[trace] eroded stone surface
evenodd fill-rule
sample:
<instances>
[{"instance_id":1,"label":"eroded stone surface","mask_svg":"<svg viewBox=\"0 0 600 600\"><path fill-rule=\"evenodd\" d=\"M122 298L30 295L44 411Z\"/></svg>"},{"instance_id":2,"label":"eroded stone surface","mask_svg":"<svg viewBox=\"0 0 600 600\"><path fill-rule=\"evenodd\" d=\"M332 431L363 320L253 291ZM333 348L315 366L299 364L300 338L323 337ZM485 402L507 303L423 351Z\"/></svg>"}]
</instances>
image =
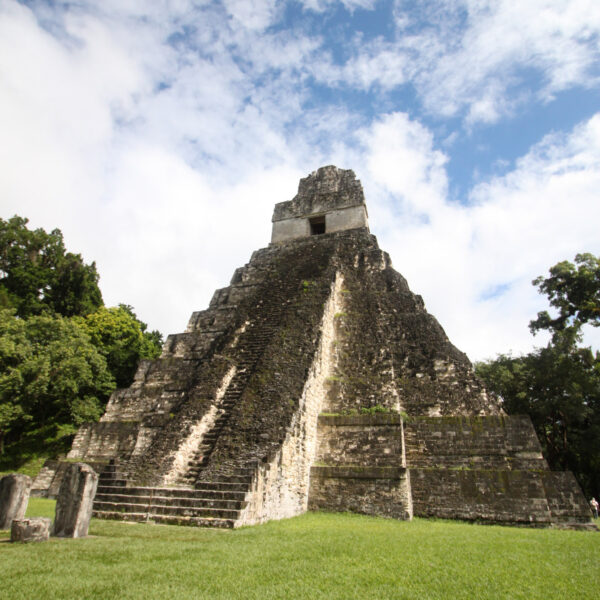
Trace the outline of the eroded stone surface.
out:
<instances>
[{"instance_id":1,"label":"eroded stone surface","mask_svg":"<svg viewBox=\"0 0 600 600\"><path fill-rule=\"evenodd\" d=\"M93 508L93 503L98 481L98 474L89 466L82 463L72 463L67 468L61 484L57 499L53 535L59 537L79 538L87 535Z\"/></svg>"},{"instance_id":2,"label":"eroded stone surface","mask_svg":"<svg viewBox=\"0 0 600 600\"><path fill-rule=\"evenodd\" d=\"M279 243L310 236L314 233L330 233L361 228L368 231L368 217L362 188L353 171L340 169L334 166L325 166L300 181L297 195L290 201L276 204L273 216L272 243Z\"/></svg>"},{"instance_id":3,"label":"eroded stone surface","mask_svg":"<svg viewBox=\"0 0 600 600\"><path fill-rule=\"evenodd\" d=\"M22 519L26 511L32 484L32 479L26 475L14 473L0 478L0 529L10 529L13 519Z\"/></svg>"},{"instance_id":4,"label":"eroded stone surface","mask_svg":"<svg viewBox=\"0 0 600 600\"><path fill-rule=\"evenodd\" d=\"M51 518L35 517L36 518L18 519L12 521L11 532L11 542L38 542L47 541L49 537L51 525Z\"/></svg>"}]
</instances>

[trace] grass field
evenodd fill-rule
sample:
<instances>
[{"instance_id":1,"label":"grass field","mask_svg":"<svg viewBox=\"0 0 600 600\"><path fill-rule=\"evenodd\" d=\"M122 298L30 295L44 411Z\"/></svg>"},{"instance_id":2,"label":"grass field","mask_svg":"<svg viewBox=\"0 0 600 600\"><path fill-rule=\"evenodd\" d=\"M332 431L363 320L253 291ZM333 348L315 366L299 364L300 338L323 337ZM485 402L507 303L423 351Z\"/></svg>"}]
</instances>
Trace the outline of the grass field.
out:
<instances>
[{"instance_id":1,"label":"grass field","mask_svg":"<svg viewBox=\"0 0 600 600\"><path fill-rule=\"evenodd\" d=\"M310 599L391 598L430 599L441 598L598 599L600 587L600 533L525 529L417 519L405 522L345 514L310 513L300 517L232 531L222 531L169 526L134 524L92 520L89 538L74 540L52 539L48 543L22 545L6 543L8 532L0 532L0 599L126 599L130 598L163 599L245 598L249 599L296 598ZM54 501L31 498L28 516L54 516Z\"/></svg>"}]
</instances>

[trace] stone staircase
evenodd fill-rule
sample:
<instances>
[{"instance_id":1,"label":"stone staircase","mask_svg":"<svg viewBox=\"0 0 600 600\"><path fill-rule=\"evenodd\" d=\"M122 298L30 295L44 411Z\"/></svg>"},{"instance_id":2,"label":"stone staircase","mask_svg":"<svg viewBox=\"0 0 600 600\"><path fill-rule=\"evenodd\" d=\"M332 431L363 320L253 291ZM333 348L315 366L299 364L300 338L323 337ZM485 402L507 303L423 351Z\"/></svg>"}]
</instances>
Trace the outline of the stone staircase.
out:
<instances>
[{"instance_id":1,"label":"stone staircase","mask_svg":"<svg viewBox=\"0 0 600 600\"><path fill-rule=\"evenodd\" d=\"M154 487L136 486L113 460L101 473L95 500L93 515L97 518L207 527L232 528L236 526L247 503L246 499L258 461L254 460L245 466L234 468L229 474L203 477L203 473L220 436L226 433L232 411L238 402L265 349L277 331L287 303L282 300L290 294L289 284L275 283L272 287L272 294L260 302L260 317L252 321L240 337L235 349L236 372L219 403L217 416L212 426L203 436L185 472L179 476L172 487Z\"/></svg>"},{"instance_id":2,"label":"stone staircase","mask_svg":"<svg viewBox=\"0 0 600 600\"><path fill-rule=\"evenodd\" d=\"M272 331L264 331L257 335L253 335L249 341L243 343L242 353L238 361L238 369L226 391L219 407L220 413L216 419L213 426L203 437L194 455L188 463L188 470L178 479L177 484L184 485L196 485L204 468L208 465L211 454L219 437L229 422L232 410L237 403L246 386L255 366L268 342L274 333L274 327ZM251 472L252 468L247 470Z\"/></svg>"},{"instance_id":3,"label":"stone staircase","mask_svg":"<svg viewBox=\"0 0 600 600\"><path fill-rule=\"evenodd\" d=\"M211 429L203 436L197 449L193 456L189 461L187 470L177 479L176 485L197 487L205 483L202 479L202 472L208 466L211 455L220 436L226 429L231 416L231 412L238 402L256 366L266 347L276 333L286 305L281 300L289 295L290 290L280 283L273 286L271 295L266 299L261 300L261 318L252 322L241 336L237 346L237 370L225 392L219 406L219 413ZM256 464L236 469L241 477L250 477L256 468Z\"/></svg>"},{"instance_id":4,"label":"stone staircase","mask_svg":"<svg viewBox=\"0 0 600 600\"><path fill-rule=\"evenodd\" d=\"M227 477L219 477L216 481L196 481L196 488L157 487L129 486L125 473L118 472L118 466L113 463L108 465L101 474L93 508L93 516L97 518L137 522L151 522L167 524L222 528L235 528L241 512L247 505L246 496L252 480L251 470Z\"/></svg>"}]
</instances>

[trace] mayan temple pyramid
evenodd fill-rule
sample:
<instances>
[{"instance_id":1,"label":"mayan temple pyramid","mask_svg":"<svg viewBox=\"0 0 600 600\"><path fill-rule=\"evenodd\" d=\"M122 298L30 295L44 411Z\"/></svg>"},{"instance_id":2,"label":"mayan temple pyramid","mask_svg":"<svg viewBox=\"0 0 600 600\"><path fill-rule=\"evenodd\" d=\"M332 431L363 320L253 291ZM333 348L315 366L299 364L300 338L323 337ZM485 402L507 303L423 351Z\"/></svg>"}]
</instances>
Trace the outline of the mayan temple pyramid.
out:
<instances>
[{"instance_id":1,"label":"mayan temple pyramid","mask_svg":"<svg viewBox=\"0 0 600 600\"><path fill-rule=\"evenodd\" d=\"M298 515L308 510L346 511L404 519L420 516L539 526L590 527L590 510L571 472L550 472L528 416L506 416L497 399L487 394L466 355L456 349L418 295L414 295L369 231L362 187L352 171L326 166L301 180L295 198L275 205L271 244L253 253L249 263L235 271L228 287L216 291L208 309L192 314L186 332L168 336L160 359L141 362L133 386L114 392L100 422L81 427L68 458L87 462L102 472L93 514L101 518L221 527L234 527ZM47 466L44 485L55 490L62 465Z\"/></svg>"}]
</instances>

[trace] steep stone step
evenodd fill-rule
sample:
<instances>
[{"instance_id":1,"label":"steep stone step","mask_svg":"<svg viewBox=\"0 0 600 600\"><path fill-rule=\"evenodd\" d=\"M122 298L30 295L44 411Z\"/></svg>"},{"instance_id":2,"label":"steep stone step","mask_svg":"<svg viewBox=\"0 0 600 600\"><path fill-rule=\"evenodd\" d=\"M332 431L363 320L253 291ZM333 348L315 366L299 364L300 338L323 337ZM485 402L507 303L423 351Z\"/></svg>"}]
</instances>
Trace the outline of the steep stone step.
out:
<instances>
[{"instance_id":1,"label":"steep stone step","mask_svg":"<svg viewBox=\"0 0 600 600\"><path fill-rule=\"evenodd\" d=\"M126 488L109 486L99 486L96 497L103 495L122 495L130 498L138 496L146 497L151 495L168 498L200 499L219 499L239 501L243 501L246 495L245 491L227 489L223 490L164 488L130 487Z\"/></svg>"},{"instance_id":2,"label":"steep stone step","mask_svg":"<svg viewBox=\"0 0 600 600\"><path fill-rule=\"evenodd\" d=\"M234 491L242 491L246 492L248 488L248 483L231 482L215 481L196 481L193 487L197 490L216 490L225 491L229 490Z\"/></svg>"},{"instance_id":3,"label":"steep stone step","mask_svg":"<svg viewBox=\"0 0 600 600\"><path fill-rule=\"evenodd\" d=\"M235 528L235 519L211 518L183 517L179 516L175 517L167 515L158 515L153 517L154 523L177 525L217 528Z\"/></svg>"},{"instance_id":4,"label":"steep stone step","mask_svg":"<svg viewBox=\"0 0 600 600\"><path fill-rule=\"evenodd\" d=\"M235 520L231 519L215 518L206 518L160 515L153 516L146 513L125 513L110 511L93 510L93 516L97 518L117 520L133 522L146 522L151 521L162 524L218 528L233 528L235 525Z\"/></svg>"},{"instance_id":5,"label":"steep stone step","mask_svg":"<svg viewBox=\"0 0 600 600\"><path fill-rule=\"evenodd\" d=\"M126 487L127 483L127 479L122 479L102 478L102 476L100 476L98 484L99 486L104 485L108 485L116 487L122 487L122 488Z\"/></svg>"},{"instance_id":6,"label":"steep stone step","mask_svg":"<svg viewBox=\"0 0 600 600\"><path fill-rule=\"evenodd\" d=\"M114 513L118 512L130 514L137 514L145 512L153 516L158 515L193 517L221 518L235 520L239 515L240 510L222 508L200 507L190 507L171 504L153 504L95 501L94 510Z\"/></svg>"},{"instance_id":7,"label":"steep stone step","mask_svg":"<svg viewBox=\"0 0 600 600\"><path fill-rule=\"evenodd\" d=\"M104 493L96 495L95 502L100 503L131 503L134 498L136 504L144 504L149 506L160 505L173 505L178 507L195 508L227 509L232 510L240 510L248 504L243 500L233 500L221 498L212 499L210 498L194 498L172 497L164 496L160 497L154 496L132 496L121 494L112 494Z\"/></svg>"},{"instance_id":8,"label":"steep stone step","mask_svg":"<svg viewBox=\"0 0 600 600\"><path fill-rule=\"evenodd\" d=\"M210 457L220 436L225 434L227 425L231 417L232 410L238 403L254 370L257 363L278 329L278 324L289 302L281 302L281 296L289 296L289 286L282 286L274 282L270 295L261 302L261 317L251 323L239 340L237 348L237 371L224 393L219 406L220 412L213 423L212 427L203 436L201 442L188 461L186 470L178 478L176 483L183 485L189 485L193 484L198 487L197 479L202 476L202 471L210 464ZM230 482L251 484L251 471L244 473L237 473L237 477Z\"/></svg>"}]
</instances>

